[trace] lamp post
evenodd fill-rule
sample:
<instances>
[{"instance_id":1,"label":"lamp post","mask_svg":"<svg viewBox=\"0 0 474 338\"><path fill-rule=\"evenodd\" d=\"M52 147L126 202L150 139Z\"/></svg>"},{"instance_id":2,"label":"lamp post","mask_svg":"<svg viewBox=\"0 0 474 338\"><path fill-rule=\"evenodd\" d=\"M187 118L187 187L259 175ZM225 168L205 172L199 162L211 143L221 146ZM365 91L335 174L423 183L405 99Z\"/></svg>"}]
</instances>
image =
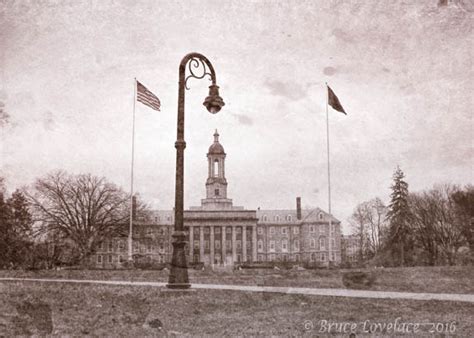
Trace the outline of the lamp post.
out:
<instances>
[{"instance_id":1,"label":"lamp post","mask_svg":"<svg viewBox=\"0 0 474 338\"><path fill-rule=\"evenodd\" d=\"M183 204L184 184L184 150L186 145L184 137L185 90L189 89L186 82L191 78L201 79L206 76L210 77L212 83L209 87L209 95L205 100L203 104L211 114L215 114L225 105L219 94L214 68L207 58L201 54L197 53L189 53L182 60L179 67L179 82L178 105L177 130L177 140L174 147L177 149L176 164L175 207L175 226L173 236L173 249L170 273L167 287L173 289L185 289L190 288L185 251L186 236L184 230ZM186 68L189 74L186 78Z\"/></svg>"}]
</instances>

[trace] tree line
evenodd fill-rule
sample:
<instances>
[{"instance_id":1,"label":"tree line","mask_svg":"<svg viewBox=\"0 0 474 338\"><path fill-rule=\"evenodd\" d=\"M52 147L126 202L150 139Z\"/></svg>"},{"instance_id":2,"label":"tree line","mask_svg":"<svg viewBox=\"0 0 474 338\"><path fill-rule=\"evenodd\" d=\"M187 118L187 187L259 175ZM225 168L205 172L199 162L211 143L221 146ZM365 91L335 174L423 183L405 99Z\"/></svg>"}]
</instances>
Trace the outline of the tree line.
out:
<instances>
[{"instance_id":1,"label":"tree line","mask_svg":"<svg viewBox=\"0 0 474 338\"><path fill-rule=\"evenodd\" d=\"M130 195L121 188L102 177L86 174L73 175L63 171L56 171L37 179L31 186L15 190L9 197L6 192L4 179L0 177L0 268L50 268L63 264L85 264L101 243L108 238L118 236L128 236L128 225L130 214ZM144 216L147 212L147 206L137 200L135 211Z\"/></svg>"},{"instance_id":2,"label":"tree line","mask_svg":"<svg viewBox=\"0 0 474 338\"><path fill-rule=\"evenodd\" d=\"M471 265L474 261L474 186L470 185L463 187L450 184L436 185L432 188L418 192L410 192L403 172L398 166L394 173L389 205L385 205L380 198L375 198L357 205L350 219L354 235L358 240L358 262L386 266L425 265L450 265L467 263Z\"/></svg>"}]
</instances>

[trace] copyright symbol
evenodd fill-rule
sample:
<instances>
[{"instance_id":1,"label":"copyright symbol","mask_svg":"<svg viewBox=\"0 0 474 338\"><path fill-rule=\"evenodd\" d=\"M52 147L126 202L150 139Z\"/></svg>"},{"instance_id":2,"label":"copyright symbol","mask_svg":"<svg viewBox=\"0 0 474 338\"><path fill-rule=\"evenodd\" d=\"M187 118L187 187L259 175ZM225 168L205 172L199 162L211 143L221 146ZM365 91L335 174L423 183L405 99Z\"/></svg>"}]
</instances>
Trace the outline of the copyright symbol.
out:
<instances>
[{"instance_id":1,"label":"copyright symbol","mask_svg":"<svg viewBox=\"0 0 474 338\"><path fill-rule=\"evenodd\" d=\"M303 322L303 326L306 331L308 331L313 330L314 326L312 321L311 320L307 320Z\"/></svg>"}]
</instances>

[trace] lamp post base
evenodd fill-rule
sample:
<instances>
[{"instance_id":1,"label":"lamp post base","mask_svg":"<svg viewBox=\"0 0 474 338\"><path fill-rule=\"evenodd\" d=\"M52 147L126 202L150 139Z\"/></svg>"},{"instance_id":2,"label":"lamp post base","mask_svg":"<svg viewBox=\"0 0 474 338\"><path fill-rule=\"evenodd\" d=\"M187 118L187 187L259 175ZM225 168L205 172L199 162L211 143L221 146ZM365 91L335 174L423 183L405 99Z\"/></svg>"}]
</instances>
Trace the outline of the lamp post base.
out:
<instances>
[{"instance_id":1,"label":"lamp post base","mask_svg":"<svg viewBox=\"0 0 474 338\"><path fill-rule=\"evenodd\" d=\"M172 244L173 246L173 253L170 271L168 284L166 286L170 289L188 289L192 286L189 282L187 265L185 252L184 247L186 242L185 241L186 237L184 231L175 231L172 236L174 240Z\"/></svg>"}]
</instances>

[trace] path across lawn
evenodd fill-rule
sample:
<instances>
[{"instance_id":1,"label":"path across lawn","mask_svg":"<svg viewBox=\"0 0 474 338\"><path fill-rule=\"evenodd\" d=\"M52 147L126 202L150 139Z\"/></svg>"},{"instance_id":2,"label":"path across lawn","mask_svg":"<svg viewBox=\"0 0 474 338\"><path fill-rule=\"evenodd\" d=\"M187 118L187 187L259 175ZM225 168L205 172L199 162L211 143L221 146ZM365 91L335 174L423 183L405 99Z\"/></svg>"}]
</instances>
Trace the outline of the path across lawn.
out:
<instances>
[{"instance_id":1,"label":"path across lawn","mask_svg":"<svg viewBox=\"0 0 474 338\"><path fill-rule=\"evenodd\" d=\"M261 292L308 295L345 297L358 298L396 299L453 301L474 303L474 294L430 293L418 293L404 292L382 291L354 290L350 289L316 288L284 287L260 286L236 285L204 284L192 284L192 288L197 289L206 289L227 290L251 292ZM21 278L0 278L0 282L4 281L39 282L74 283L100 284L115 285L143 286L158 287L166 287L166 283L161 282L127 281L86 280L71 279Z\"/></svg>"}]
</instances>

